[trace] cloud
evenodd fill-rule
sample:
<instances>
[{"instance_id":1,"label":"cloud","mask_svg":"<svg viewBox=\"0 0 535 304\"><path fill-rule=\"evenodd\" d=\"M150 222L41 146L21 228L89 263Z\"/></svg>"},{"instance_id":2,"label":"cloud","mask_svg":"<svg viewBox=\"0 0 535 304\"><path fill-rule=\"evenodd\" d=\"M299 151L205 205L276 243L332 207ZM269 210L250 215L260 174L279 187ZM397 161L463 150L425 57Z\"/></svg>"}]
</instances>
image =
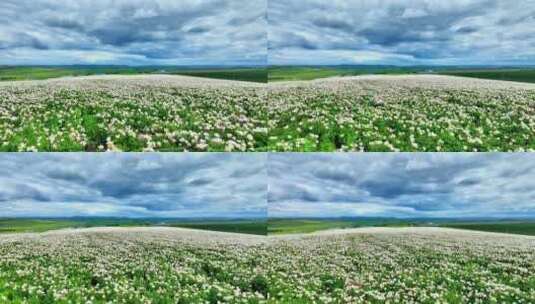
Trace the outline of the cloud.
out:
<instances>
[{"instance_id":1,"label":"cloud","mask_svg":"<svg viewBox=\"0 0 535 304\"><path fill-rule=\"evenodd\" d=\"M0 5L0 64L156 64L193 65L238 64L265 65L267 53L266 49L267 37L266 2L262 0L253 0L240 3L232 0L205 0L183 1L161 0L120 0L116 1L98 0L63 1L53 0L5 0Z\"/></svg>"},{"instance_id":2,"label":"cloud","mask_svg":"<svg viewBox=\"0 0 535 304\"><path fill-rule=\"evenodd\" d=\"M528 154L509 154L445 153L435 154L417 153L395 154L369 153L367 154L270 154L268 162L268 177L269 185L268 202L269 216L280 217L378 216L386 217L535 217L535 158Z\"/></svg>"},{"instance_id":3,"label":"cloud","mask_svg":"<svg viewBox=\"0 0 535 304\"><path fill-rule=\"evenodd\" d=\"M460 0L450 1L428 0L374 1L360 0L353 1L335 0L329 1L311 0L271 0L268 5L269 33L269 64L396 64L402 65L419 64L450 64L465 65L488 64L533 64L535 57L535 37L530 29L535 27L535 1L478 0ZM376 55L359 57L358 53Z\"/></svg>"},{"instance_id":4,"label":"cloud","mask_svg":"<svg viewBox=\"0 0 535 304\"><path fill-rule=\"evenodd\" d=\"M0 155L0 217L38 216L53 217L86 216L168 217L266 217L266 181L265 154L93 154L89 153L77 154L13 154L5 153Z\"/></svg>"}]
</instances>

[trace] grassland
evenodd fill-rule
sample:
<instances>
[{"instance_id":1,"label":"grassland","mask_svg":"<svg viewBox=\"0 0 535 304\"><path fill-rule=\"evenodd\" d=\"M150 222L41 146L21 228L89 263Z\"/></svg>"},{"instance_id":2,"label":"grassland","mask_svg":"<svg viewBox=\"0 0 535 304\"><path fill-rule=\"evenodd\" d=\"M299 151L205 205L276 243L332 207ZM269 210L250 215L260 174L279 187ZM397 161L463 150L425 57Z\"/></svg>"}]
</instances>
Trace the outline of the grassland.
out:
<instances>
[{"instance_id":1,"label":"grassland","mask_svg":"<svg viewBox=\"0 0 535 304\"><path fill-rule=\"evenodd\" d=\"M267 69L269 82L288 81L302 81L318 79L330 77L342 77L364 75L395 75L418 74L437 74L497 80L535 83L535 68L511 68L507 67L501 68L481 68L459 67L435 66L409 66L405 67L399 66L272 66Z\"/></svg>"},{"instance_id":2,"label":"grassland","mask_svg":"<svg viewBox=\"0 0 535 304\"><path fill-rule=\"evenodd\" d=\"M402 227L415 225L417 223L396 219L268 219L268 234L273 235L281 234L304 233L310 233L323 230L336 229L346 229L364 227Z\"/></svg>"},{"instance_id":3,"label":"grassland","mask_svg":"<svg viewBox=\"0 0 535 304\"><path fill-rule=\"evenodd\" d=\"M195 229L249 234L266 235L267 223L262 220L205 220L183 219L132 219L110 218L83 218L53 219L26 219L18 218L16 219L0 219L0 233L42 232L60 229L73 228L78 229L82 228L101 227L148 227L152 226L165 227L178 227Z\"/></svg>"},{"instance_id":4,"label":"grassland","mask_svg":"<svg viewBox=\"0 0 535 304\"><path fill-rule=\"evenodd\" d=\"M0 302L5 303L177 303L374 303L530 303L535 296L535 237L509 235L441 228L366 228L309 235L290 235L265 237L173 228L92 228L81 230L52 231L37 235L24 233L0 235Z\"/></svg>"},{"instance_id":5,"label":"grassland","mask_svg":"<svg viewBox=\"0 0 535 304\"><path fill-rule=\"evenodd\" d=\"M440 72L441 74L448 75L468 77L509 81L535 83L535 69L480 69L468 70L452 70Z\"/></svg>"},{"instance_id":6,"label":"grassland","mask_svg":"<svg viewBox=\"0 0 535 304\"><path fill-rule=\"evenodd\" d=\"M502 221L498 222L489 221L485 222L467 222L449 223L443 224L440 226L462 229L502 233L513 234L531 235L535 236L535 222L531 221L522 222L516 221L511 222L509 221Z\"/></svg>"},{"instance_id":7,"label":"grassland","mask_svg":"<svg viewBox=\"0 0 535 304\"><path fill-rule=\"evenodd\" d=\"M345 229L368 227L442 227L490 232L513 234L528 235L535 236L535 221L525 220L479 220L445 219L441 218L431 219L406 219L384 218L343 218L339 219L268 219L268 234L276 235L281 234L310 233L324 230Z\"/></svg>"},{"instance_id":8,"label":"grassland","mask_svg":"<svg viewBox=\"0 0 535 304\"><path fill-rule=\"evenodd\" d=\"M331 77L336 77L353 76L375 74L383 75L388 74L396 75L397 74L411 74L420 71L421 69L398 67L382 67L378 66L362 67L353 67L349 66L345 67L339 67L319 66L315 67L285 66L273 66L268 68L268 82L287 81L303 81Z\"/></svg>"},{"instance_id":9,"label":"grassland","mask_svg":"<svg viewBox=\"0 0 535 304\"><path fill-rule=\"evenodd\" d=\"M170 74L191 76L220 79L245 81L256 82L267 82L267 69L263 68L200 68L178 67L158 67L146 66L138 67L116 66L61 66L57 67L39 66L26 66L0 67L0 81L35 80L39 80L69 76L71 77L97 75L127 75L150 74Z\"/></svg>"},{"instance_id":10,"label":"grassland","mask_svg":"<svg viewBox=\"0 0 535 304\"><path fill-rule=\"evenodd\" d=\"M249 68L247 69L217 69L201 70L197 69L193 70L181 70L170 72L173 74L190 76L220 79L240 81L246 81L262 83L267 83L268 80L267 77L268 76L267 69L259 68Z\"/></svg>"}]
</instances>

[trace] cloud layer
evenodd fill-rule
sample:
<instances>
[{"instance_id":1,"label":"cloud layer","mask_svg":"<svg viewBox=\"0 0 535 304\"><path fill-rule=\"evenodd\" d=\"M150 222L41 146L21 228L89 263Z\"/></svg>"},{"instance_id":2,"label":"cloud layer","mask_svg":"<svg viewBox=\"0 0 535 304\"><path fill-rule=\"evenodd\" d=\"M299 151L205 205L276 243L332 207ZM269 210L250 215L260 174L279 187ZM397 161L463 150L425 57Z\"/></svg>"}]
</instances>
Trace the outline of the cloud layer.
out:
<instances>
[{"instance_id":1,"label":"cloud layer","mask_svg":"<svg viewBox=\"0 0 535 304\"><path fill-rule=\"evenodd\" d=\"M495 0L454 0L450 1L430 0L354 0L350 1L344 0L270 0L268 6L269 30L269 64L386 64L409 65L419 64L494 65L511 65L535 64L535 36L532 29L535 28L535 0L517 1Z\"/></svg>"},{"instance_id":2,"label":"cloud layer","mask_svg":"<svg viewBox=\"0 0 535 304\"><path fill-rule=\"evenodd\" d=\"M0 217L59 217L82 216L155 217L265 217L267 212L266 205L266 154L104 154L81 153L71 154L18 154L5 153L0 155Z\"/></svg>"},{"instance_id":3,"label":"cloud layer","mask_svg":"<svg viewBox=\"0 0 535 304\"><path fill-rule=\"evenodd\" d=\"M432 154L418 153L396 154L368 154L269 154L268 159L269 167L268 171L269 181L268 208L270 217L338 217L342 216L387 217L519 217L535 217L535 156L528 154L484 154L442 153Z\"/></svg>"},{"instance_id":4,"label":"cloud layer","mask_svg":"<svg viewBox=\"0 0 535 304\"><path fill-rule=\"evenodd\" d=\"M114 1L102 0L6 0L0 2L0 64L119 64L142 65L154 64L189 65L262 65L266 63L267 27L265 0L238 1L230 0L197 0L187 1L165 0L118 0Z\"/></svg>"}]
</instances>

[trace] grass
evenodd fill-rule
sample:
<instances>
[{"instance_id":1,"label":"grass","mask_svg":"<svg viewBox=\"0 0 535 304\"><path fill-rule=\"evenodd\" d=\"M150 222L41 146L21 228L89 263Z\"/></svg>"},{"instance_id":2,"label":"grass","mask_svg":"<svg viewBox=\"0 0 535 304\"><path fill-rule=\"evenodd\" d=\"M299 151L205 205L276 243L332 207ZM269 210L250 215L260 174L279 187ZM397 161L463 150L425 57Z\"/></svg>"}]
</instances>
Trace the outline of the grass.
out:
<instances>
[{"instance_id":1,"label":"grass","mask_svg":"<svg viewBox=\"0 0 535 304\"><path fill-rule=\"evenodd\" d=\"M95 218L85 218L81 219L0 219L0 233L6 233L43 232L53 230L71 228L110 227L129 227L152 226L180 227L184 228L249 234L266 235L266 222L258 220L205 220L201 221L189 220L167 219L117 219Z\"/></svg>"},{"instance_id":2,"label":"grass","mask_svg":"<svg viewBox=\"0 0 535 304\"><path fill-rule=\"evenodd\" d=\"M169 226L195 229L217 231L226 232L241 233L261 235L267 235L267 225L265 221L216 221L214 222L204 222L182 223L177 223L169 224Z\"/></svg>"},{"instance_id":3,"label":"grass","mask_svg":"<svg viewBox=\"0 0 535 304\"><path fill-rule=\"evenodd\" d=\"M17 219L0 219L0 233L12 233L35 232L42 232L51 230L67 228L76 226L78 222L72 221L43 220L33 219L23 219L25 220Z\"/></svg>"},{"instance_id":4,"label":"grass","mask_svg":"<svg viewBox=\"0 0 535 304\"><path fill-rule=\"evenodd\" d=\"M513 81L520 82L535 83L535 69L482 69L478 70L467 70L447 71L441 72L441 74L468 77L488 79L498 80Z\"/></svg>"},{"instance_id":5,"label":"grass","mask_svg":"<svg viewBox=\"0 0 535 304\"><path fill-rule=\"evenodd\" d=\"M370 74L406 74L413 73L416 71L410 68L394 67L288 67L268 67L268 82L285 81L302 81L339 76L354 76Z\"/></svg>"},{"instance_id":6,"label":"grass","mask_svg":"<svg viewBox=\"0 0 535 304\"><path fill-rule=\"evenodd\" d=\"M397 227L410 226L414 223L395 219L268 219L268 234L283 234L306 233L310 233L323 230L336 229L342 229L377 226L388 227Z\"/></svg>"},{"instance_id":7,"label":"grass","mask_svg":"<svg viewBox=\"0 0 535 304\"><path fill-rule=\"evenodd\" d=\"M71 76L108 75L125 75L148 74L174 74L209 78L257 82L267 82L267 69L263 68L216 68L204 69L173 67L139 67L115 66L111 67L89 66L62 66L58 67L46 66L14 66L0 67L0 81L37 80Z\"/></svg>"},{"instance_id":8,"label":"grass","mask_svg":"<svg viewBox=\"0 0 535 304\"><path fill-rule=\"evenodd\" d=\"M268 78L269 82L284 81L302 81L339 76L352 76L376 74L384 75L387 74L406 74L427 73L477 78L499 80L535 83L535 69L529 68L472 68L419 66L409 67L383 66L319 66L315 67L299 66L273 66L268 68Z\"/></svg>"},{"instance_id":9,"label":"grass","mask_svg":"<svg viewBox=\"0 0 535 304\"><path fill-rule=\"evenodd\" d=\"M513 221L509 220L497 221L488 221L484 220L478 221L470 221L439 219L408 219L410 220L383 218L381 219L369 218L363 219L270 219L268 222L268 234L283 234L310 233L324 230L335 229L343 229L365 227L442 227L471 230L514 234L527 235L535 235L535 221Z\"/></svg>"},{"instance_id":10,"label":"grass","mask_svg":"<svg viewBox=\"0 0 535 304\"><path fill-rule=\"evenodd\" d=\"M453 228L473 230L490 232L507 233L512 234L531 235L535 235L535 222L489 222L485 223L477 222L467 222L463 223L452 223L441 225L447 227Z\"/></svg>"},{"instance_id":11,"label":"grass","mask_svg":"<svg viewBox=\"0 0 535 304\"><path fill-rule=\"evenodd\" d=\"M221 79L242 81L246 81L263 83L267 83L267 69L257 69L251 68L249 69L232 69L210 70L196 70L182 71L172 72L175 74L198 77Z\"/></svg>"}]
</instances>

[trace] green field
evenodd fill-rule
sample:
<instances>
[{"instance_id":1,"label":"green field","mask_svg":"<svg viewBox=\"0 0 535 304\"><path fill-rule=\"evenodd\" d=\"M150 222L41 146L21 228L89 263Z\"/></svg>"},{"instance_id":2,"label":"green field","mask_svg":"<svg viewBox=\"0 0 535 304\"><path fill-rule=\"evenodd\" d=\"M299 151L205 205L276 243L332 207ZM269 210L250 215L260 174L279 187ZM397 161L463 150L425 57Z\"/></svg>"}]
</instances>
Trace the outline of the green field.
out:
<instances>
[{"instance_id":1,"label":"green field","mask_svg":"<svg viewBox=\"0 0 535 304\"><path fill-rule=\"evenodd\" d=\"M300 81L339 76L354 76L370 74L406 74L415 73L417 70L411 68L397 67L297 67L268 67L268 82L285 81Z\"/></svg>"},{"instance_id":2,"label":"green field","mask_svg":"<svg viewBox=\"0 0 535 304\"><path fill-rule=\"evenodd\" d=\"M268 78L269 82L284 81L301 81L340 76L352 76L376 74L378 75L415 74L421 73L426 74L436 74L458 76L488 79L535 83L535 69L531 68L467 68L424 66L404 67L388 66L335 66L331 67L325 66L310 67L302 66L273 66L268 68Z\"/></svg>"},{"instance_id":3,"label":"green field","mask_svg":"<svg viewBox=\"0 0 535 304\"><path fill-rule=\"evenodd\" d=\"M248 69L238 69L204 70L192 70L176 71L171 74L176 74L190 76L210 78L232 80L265 83L267 82L267 70L259 68L257 69L252 68Z\"/></svg>"},{"instance_id":4,"label":"green field","mask_svg":"<svg viewBox=\"0 0 535 304\"><path fill-rule=\"evenodd\" d=\"M341 229L365 227L374 227L378 226L385 227L401 227L414 225L414 223L396 219L362 219L358 220L354 219L268 219L268 234L281 234L304 233L310 233L323 230L334 229Z\"/></svg>"},{"instance_id":5,"label":"green field","mask_svg":"<svg viewBox=\"0 0 535 304\"><path fill-rule=\"evenodd\" d=\"M200 69L192 68L170 67L124 67L120 66L110 67L72 66L50 67L0 67L0 81L35 80L72 76L107 75L165 74L171 74L191 76L210 78L256 82L267 82L267 70L263 68L206 68Z\"/></svg>"},{"instance_id":6,"label":"green field","mask_svg":"<svg viewBox=\"0 0 535 304\"><path fill-rule=\"evenodd\" d=\"M535 83L535 69L483 69L479 70L465 70L449 71L439 72L442 74L448 75L468 77L488 79L510 81L522 82Z\"/></svg>"},{"instance_id":7,"label":"green field","mask_svg":"<svg viewBox=\"0 0 535 304\"><path fill-rule=\"evenodd\" d=\"M535 222L475 222L467 222L465 223L462 222L458 223L451 223L443 224L442 226L446 227L462 229L474 230L490 232L507 233L514 234L531 235L535 235Z\"/></svg>"},{"instance_id":8,"label":"green field","mask_svg":"<svg viewBox=\"0 0 535 304\"><path fill-rule=\"evenodd\" d=\"M266 222L259 220L209 220L198 221L192 220L162 219L119 219L86 218L82 219L0 219L0 233L43 232L53 230L71 228L110 227L129 227L152 226L177 227L206 230L251 234L266 235Z\"/></svg>"},{"instance_id":9,"label":"green field","mask_svg":"<svg viewBox=\"0 0 535 304\"><path fill-rule=\"evenodd\" d=\"M437 219L428 220L424 219L412 219L408 220L398 219L375 219L370 219L270 219L268 222L268 234L281 234L310 233L323 230L336 229L342 229L366 227L441 227L503 233L527 235L535 235L535 221L511 221L507 220L501 221L465 221L459 220Z\"/></svg>"},{"instance_id":10,"label":"green field","mask_svg":"<svg viewBox=\"0 0 535 304\"><path fill-rule=\"evenodd\" d=\"M172 223L167 226L196 229L226 232L241 233L253 234L260 235L267 235L267 225L265 221L216 221L212 222L204 222L182 223Z\"/></svg>"}]
</instances>

